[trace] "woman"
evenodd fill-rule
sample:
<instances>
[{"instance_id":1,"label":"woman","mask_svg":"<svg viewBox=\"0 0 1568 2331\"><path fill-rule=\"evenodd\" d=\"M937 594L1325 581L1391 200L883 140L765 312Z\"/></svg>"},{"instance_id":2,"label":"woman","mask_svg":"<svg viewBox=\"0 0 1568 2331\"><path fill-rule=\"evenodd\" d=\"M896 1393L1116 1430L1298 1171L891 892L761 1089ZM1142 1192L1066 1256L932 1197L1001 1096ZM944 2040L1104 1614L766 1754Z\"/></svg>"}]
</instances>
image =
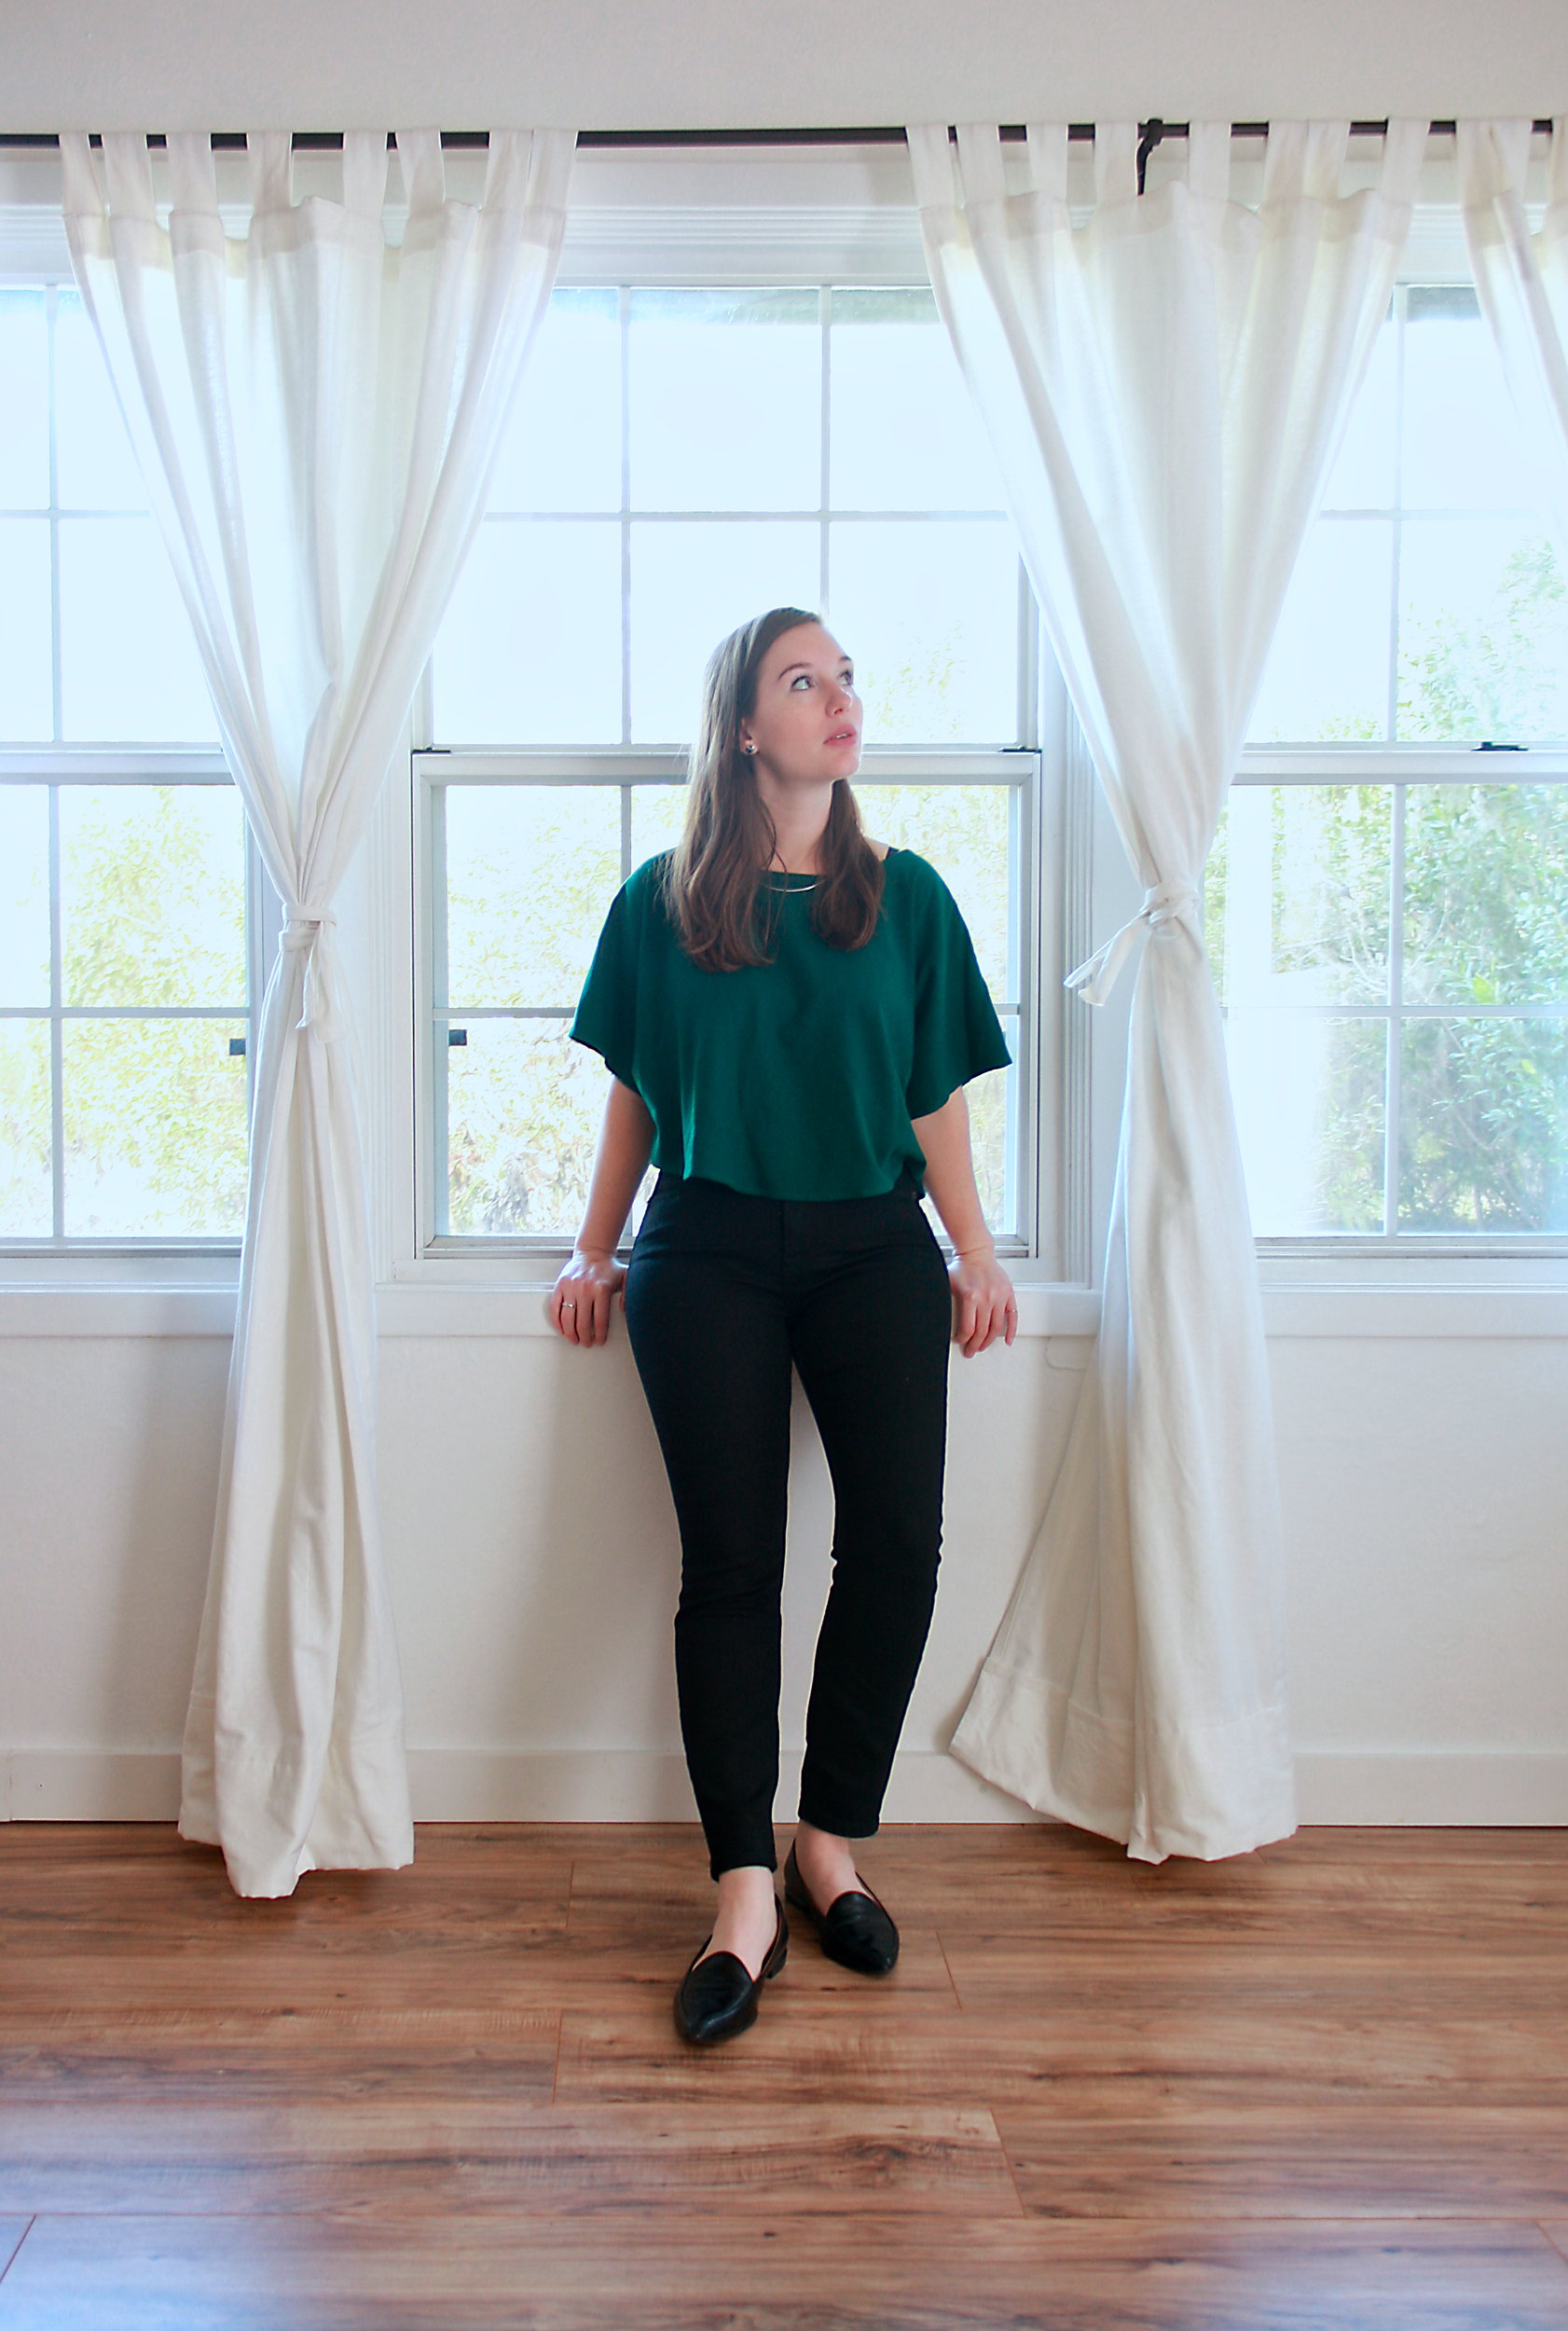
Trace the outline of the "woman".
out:
<instances>
[{"instance_id":1,"label":"woman","mask_svg":"<svg viewBox=\"0 0 1568 2331\"><path fill-rule=\"evenodd\" d=\"M858 1876L850 1840L872 1836L930 1620L940 1545L948 1340L971 1356L1017 1329L1014 1296L987 1234L975 1191L963 1083L1010 1058L956 905L925 860L867 839L848 781L859 766L861 711L848 658L813 614L785 607L758 617L724 640L708 664L681 844L637 870L611 905L571 1031L613 1072L582 1232L547 1303L552 1324L580 1346L604 1343L617 1290L670 1482L683 1548L675 1657L683 1741L719 1897L713 1929L677 1991L676 2025L693 2042L723 2039L754 2021L762 1984L784 1964L789 1929L774 1891L779 1643L792 1364L821 1432L834 1490L833 1580L817 1648L796 1835L784 1890L835 1959L871 1974L891 1968L899 1943L892 1919ZM650 1158L661 1170L626 1271L614 1253ZM947 1267L919 1203L924 1179L956 1251Z\"/></svg>"}]
</instances>

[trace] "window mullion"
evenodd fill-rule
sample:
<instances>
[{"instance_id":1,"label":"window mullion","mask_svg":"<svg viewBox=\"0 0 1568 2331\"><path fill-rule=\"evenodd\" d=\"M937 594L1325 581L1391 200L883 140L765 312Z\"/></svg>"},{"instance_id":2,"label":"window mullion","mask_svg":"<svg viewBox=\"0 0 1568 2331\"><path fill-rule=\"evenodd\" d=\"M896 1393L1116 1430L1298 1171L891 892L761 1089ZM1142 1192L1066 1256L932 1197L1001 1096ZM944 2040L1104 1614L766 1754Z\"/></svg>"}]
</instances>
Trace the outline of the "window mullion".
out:
<instances>
[{"instance_id":1,"label":"window mullion","mask_svg":"<svg viewBox=\"0 0 1568 2331\"><path fill-rule=\"evenodd\" d=\"M1406 285L1399 285L1396 294L1396 349L1394 477L1388 631L1388 671L1385 706L1385 740L1391 745L1398 740L1399 619L1403 545L1404 408L1408 297Z\"/></svg>"},{"instance_id":2,"label":"window mullion","mask_svg":"<svg viewBox=\"0 0 1568 2331\"><path fill-rule=\"evenodd\" d=\"M64 1137L63 1121L62 927L59 786L51 784L48 787L48 856L50 987L50 1102L51 1210L52 1235L57 1240L64 1237L63 1171Z\"/></svg>"},{"instance_id":3,"label":"window mullion","mask_svg":"<svg viewBox=\"0 0 1568 2331\"><path fill-rule=\"evenodd\" d=\"M621 609L622 745L629 745L632 736L631 674L632 669L631 611L630 459L630 406L631 385L629 356L630 288L623 283L618 294L621 450Z\"/></svg>"},{"instance_id":4,"label":"window mullion","mask_svg":"<svg viewBox=\"0 0 1568 2331\"><path fill-rule=\"evenodd\" d=\"M820 392L819 492L819 572L818 603L823 611L831 608L830 543L831 476L831 378L832 291L830 285L819 289Z\"/></svg>"},{"instance_id":5,"label":"window mullion","mask_svg":"<svg viewBox=\"0 0 1568 2331\"><path fill-rule=\"evenodd\" d=\"M1406 786L1397 782L1393 789L1391 827L1388 1047L1385 1064L1384 1236L1393 1239L1397 1235L1400 1158L1405 903L1404 878Z\"/></svg>"},{"instance_id":6,"label":"window mullion","mask_svg":"<svg viewBox=\"0 0 1568 2331\"><path fill-rule=\"evenodd\" d=\"M58 288L50 284L46 294L48 390L48 436L51 683L51 736L57 747L63 738L60 513L57 409L57 343Z\"/></svg>"},{"instance_id":7,"label":"window mullion","mask_svg":"<svg viewBox=\"0 0 1568 2331\"><path fill-rule=\"evenodd\" d=\"M432 1128L429 1165L431 1204L425 1214L437 1236L449 1234L449 1182L448 1036L447 1015L449 1004L447 839L446 829L447 788L433 782L424 789L429 876L432 1012L424 1014L423 1038L429 1055Z\"/></svg>"}]
</instances>

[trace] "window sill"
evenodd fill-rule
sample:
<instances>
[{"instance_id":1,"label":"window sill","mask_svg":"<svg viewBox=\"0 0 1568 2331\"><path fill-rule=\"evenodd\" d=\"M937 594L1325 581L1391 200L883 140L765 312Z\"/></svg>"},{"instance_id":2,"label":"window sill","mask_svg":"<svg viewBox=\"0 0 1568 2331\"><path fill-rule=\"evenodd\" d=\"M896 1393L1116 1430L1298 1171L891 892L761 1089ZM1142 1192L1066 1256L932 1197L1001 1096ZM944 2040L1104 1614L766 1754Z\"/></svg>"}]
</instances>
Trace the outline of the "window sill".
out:
<instances>
[{"instance_id":1,"label":"window sill","mask_svg":"<svg viewBox=\"0 0 1568 2331\"><path fill-rule=\"evenodd\" d=\"M1384 1285L1271 1285L1263 1292L1264 1329L1270 1340L1407 1340L1568 1339L1568 1286L1534 1284L1500 1287ZM233 1332L237 1290L232 1285L0 1285L0 1338L228 1338ZM553 1337L543 1308L550 1282L518 1280L502 1285L390 1284L377 1290L380 1336L413 1340ZM1025 1284L1019 1288L1020 1333L1025 1339L1090 1340L1098 1330L1098 1290L1075 1286Z\"/></svg>"}]
</instances>

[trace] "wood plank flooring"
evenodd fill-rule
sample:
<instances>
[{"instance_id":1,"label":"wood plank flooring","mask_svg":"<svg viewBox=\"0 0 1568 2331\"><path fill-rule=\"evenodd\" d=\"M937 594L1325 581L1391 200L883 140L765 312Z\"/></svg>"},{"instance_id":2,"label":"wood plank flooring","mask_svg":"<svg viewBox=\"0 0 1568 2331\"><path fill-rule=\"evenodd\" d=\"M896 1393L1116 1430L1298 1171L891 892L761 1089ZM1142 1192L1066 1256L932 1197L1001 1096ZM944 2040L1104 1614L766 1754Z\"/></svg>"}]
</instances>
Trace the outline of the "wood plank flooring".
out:
<instances>
[{"instance_id":1,"label":"wood plank flooring","mask_svg":"<svg viewBox=\"0 0 1568 2331\"><path fill-rule=\"evenodd\" d=\"M895 1976L873 1983L833 1967L801 1924L754 2030L714 2052L685 2049L672 2030L669 1997L712 1899L695 1828L541 1826L426 1828L407 1872L309 1875L287 1903L239 1902L216 1855L156 1825L0 1827L0 2331L1568 2331L1568 1831L1317 1830L1228 1864L1134 1865L1108 1843L1055 1826L887 1828L863 1857L905 1937Z\"/></svg>"}]
</instances>

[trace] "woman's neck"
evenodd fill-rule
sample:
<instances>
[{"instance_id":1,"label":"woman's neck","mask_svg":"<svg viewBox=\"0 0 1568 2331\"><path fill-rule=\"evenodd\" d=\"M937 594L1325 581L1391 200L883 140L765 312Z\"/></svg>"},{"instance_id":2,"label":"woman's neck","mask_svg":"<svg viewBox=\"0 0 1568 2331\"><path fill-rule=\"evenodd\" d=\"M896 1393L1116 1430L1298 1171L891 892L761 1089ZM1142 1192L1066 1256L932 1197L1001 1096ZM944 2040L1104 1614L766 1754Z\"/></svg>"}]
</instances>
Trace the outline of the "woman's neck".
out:
<instances>
[{"instance_id":1,"label":"woman's neck","mask_svg":"<svg viewBox=\"0 0 1568 2331\"><path fill-rule=\"evenodd\" d=\"M774 824L776 848L769 864L771 871L812 876L820 873L819 847L832 807L832 784L820 791L781 790L766 784L762 772L758 775L759 791Z\"/></svg>"}]
</instances>

